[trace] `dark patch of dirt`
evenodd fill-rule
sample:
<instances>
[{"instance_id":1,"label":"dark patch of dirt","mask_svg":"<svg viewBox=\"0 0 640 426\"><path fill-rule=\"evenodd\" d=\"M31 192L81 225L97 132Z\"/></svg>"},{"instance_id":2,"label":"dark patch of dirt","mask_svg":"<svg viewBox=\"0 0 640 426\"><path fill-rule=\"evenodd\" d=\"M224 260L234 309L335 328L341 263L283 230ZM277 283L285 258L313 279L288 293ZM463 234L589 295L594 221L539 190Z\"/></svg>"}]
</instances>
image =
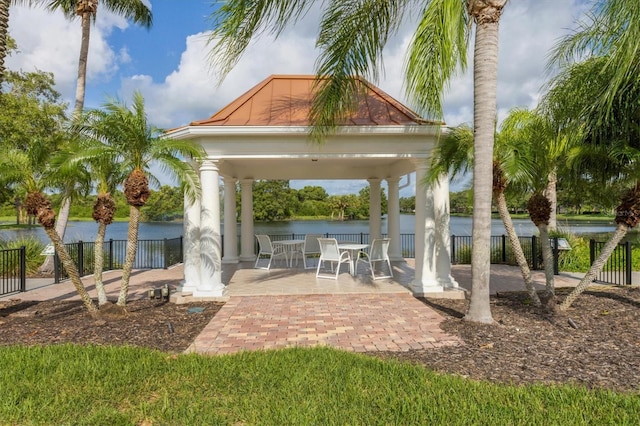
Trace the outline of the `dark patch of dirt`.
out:
<instances>
[{"instance_id":1,"label":"dark patch of dirt","mask_svg":"<svg viewBox=\"0 0 640 426\"><path fill-rule=\"evenodd\" d=\"M52 301L36 302L25 302L17 300L0 301L0 345L39 345L69 343L105 345L126 345L146 347L172 353L183 352L224 304L213 302L192 303L179 305L156 299L129 300L124 314L113 303L102 307L98 316L92 317L81 302Z\"/></svg>"},{"instance_id":2,"label":"dark patch of dirt","mask_svg":"<svg viewBox=\"0 0 640 426\"><path fill-rule=\"evenodd\" d=\"M442 327L445 331L462 339L463 345L422 351L369 353L369 355L412 362L440 372L455 374L477 380L517 384L549 384L572 383L592 388L603 388L621 391L640 390L640 287L606 287L594 286L581 295L567 313L553 313L546 309L532 307L524 293L506 293L491 299L493 325L474 324L463 319L469 302L465 300L421 299L424 303L445 317ZM80 302L26 302L6 300L0 301L0 345L39 345L64 343L143 346L172 353L183 352L221 307L221 303L208 302L179 305L156 300L143 299L129 301L126 315L103 315L98 318L91 317ZM205 308L200 312L190 313L190 308ZM558 301L562 301L566 294L559 290Z\"/></svg>"},{"instance_id":3,"label":"dark patch of dirt","mask_svg":"<svg viewBox=\"0 0 640 426\"><path fill-rule=\"evenodd\" d=\"M528 304L528 297L523 293L506 293L492 299L491 304L494 324L487 325L472 323L463 319L469 301L461 300L422 299L424 303L433 308L446 318L442 326L443 330L462 339L464 345L423 351L372 353L371 355L413 362L443 373L450 373L473 379L512 384L551 384L572 383L591 388L603 388L621 391L640 391L640 287L605 287L593 286L575 301L565 313L553 313L544 308L536 308ZM557 301L562 301L568 292L559 289Z\"/></svg>"}]
</instances>

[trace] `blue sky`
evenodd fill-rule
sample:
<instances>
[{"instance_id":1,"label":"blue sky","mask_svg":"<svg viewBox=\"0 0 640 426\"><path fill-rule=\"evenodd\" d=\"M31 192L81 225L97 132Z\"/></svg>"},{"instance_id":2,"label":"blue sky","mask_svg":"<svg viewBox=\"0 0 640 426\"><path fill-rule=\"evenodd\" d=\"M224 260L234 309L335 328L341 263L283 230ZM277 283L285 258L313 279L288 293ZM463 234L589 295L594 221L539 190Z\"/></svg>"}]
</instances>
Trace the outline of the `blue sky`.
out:
<instances>
[{"instance_id":1,"label":"blue sky","mask_svg":"<svg viewBox=\"0 0 640 426\"><path fill-rule=\"evenodd\" d=\"M213 24L208 18L213 11L212 0L150 0L155 23L150 30L135 26L99 7L97 21L92 29L89 59L89 71L85 108L99 107L108 96L129 100L134 90L140 90L145 97L149 120L164 129L186 124L193 120L206 118L271 74L312 74L317 53L314 46L319 13L312 9L303 22L288 29L276 41L266 36L254 41L236 67L221 84L208 60L207 32ZM500 26L498 101L499 119L503 118L512 107L535 107L548 76L545 72L546 55L555 42L570 29L586 7L584 0L520 0L508 2ZM68 21L59 13L50 13L41 8L11 6L9 31L21 50L6 60L8 69L38 70L54 72L57 88L69 103L73 105L80 38L79 20ZM375 83L383 90L409 106L403 91L402 68L406 49L416 24L409 19L389 42L384 55L384 71L380 80ZM472 61L470 57L468 71L457 76L452 82L444 97L445 121L450 125L473 122ZM356 193L366 185L366 181L291 181L292 186L298 188L308 184L321 184L332 194ZM452 190L462 189L465 182L453 182ZM400 195L411 196L411 189L406 189Z\"/></svg>"}]
</instances>

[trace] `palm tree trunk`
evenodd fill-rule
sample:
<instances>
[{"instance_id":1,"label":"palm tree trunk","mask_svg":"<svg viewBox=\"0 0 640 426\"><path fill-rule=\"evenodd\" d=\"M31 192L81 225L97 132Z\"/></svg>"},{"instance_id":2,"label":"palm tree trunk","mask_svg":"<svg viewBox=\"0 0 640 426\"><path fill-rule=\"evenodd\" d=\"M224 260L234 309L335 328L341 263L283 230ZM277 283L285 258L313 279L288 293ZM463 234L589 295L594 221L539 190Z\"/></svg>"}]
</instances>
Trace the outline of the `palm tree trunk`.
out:
<instances>
[{"instance_id":1,"label":"palm tree trunk","mask_svg":"<svg viewBox=\"0 0 640 426\"><path fill-rule=\"evenodd\" d=\"M491 237L491 213L494 129L496 109L498 51L498 17L495 21L483 20L477 23L475 35L474 69L474 146L473 185L474 192L472 242L472 264L471 269L472 277L470 303L464 319L472 322L489 323L493 322L490 306L490 252L487 248Z\"/></svg>"},{"instance_id":2,"label":"palm tree trunk","mask_svg":"<svg viewBox=\"0 0 640 426\"><path fill-rule=\"evenodd\" d=\"M538 227L540 234L544 267L546 282L546 291L548 296L552 297L555 295L554 272L554 259L549 237L548 227L545 223L541 223Z\"/></svg>"},{"instance_id":3,"label":"palm tree trunk","mask_svg":"<svg viewBox=\"0 0 640 426\"><path fill-rule=\"evenodd\" d=\"M524 280L525 287L531 299L532 304L535 306L540 306L541 304L540 300L533 284L532 275L529 266L513 224L512 219L509 213L504 191L497 194L496 203L508 237L510 242L517 262Z\"/></svg>"},{"instance_id":4,"label":"palm tree trunk","mask_svg":"<svg viewBox=\"0 0 640 426\"><path fill-rule=\"evenodd\" d=\"M71 197L64 197L58 215L56 222L56 231L62 240L64 241L66 230L70 213L71 201ZM45 274L52 274L54 271L54 256L46 256L45 260L39 268L39 272Z\"/></svg>"},{"instance_id":5,"label":"palm tree trunk","mask_svg":"<svg viewBox=\"0 0 640 426\"><path fill-rule=\"evenodd\" d=\"M557 229L557 173L555 168L548 174L548 182L544 194L551 204L551 215L550 213L548 228L552 231Z\"/></svg>"},{"instance_id":6,"label":"palm tree trunk","mask_svg":"<svg viewBox=\"0 0 640 426\"><path fill-rule=\"evenodd\" d=\"M81 26L82 30L81 45L79 57L75 102L73 113L74 120L78 118L82 113L84 103L86 86L87 63L90 37L91 13L85 10L81 17Z\"/></svg>"},{"instance_id":7,"label":"palm tree trunk","mask_svg":"<svg viewBox=\"0 0 640 426\"><path fill-rule=\"evenodd\" d=\"M139 207L134 206L130 206L130 215L128 231L127 247L121 285L120 292L117 303L120 307L126 305L130 277L135 259L137 250L138 232L140 212Z\"/></svg>"},{"instance_id":8,"label":"palm tree trunk","mask_svg":"<svg viewBox=\"0 0 640 426\"><path fill-rule=\"evenodd\" d=\"M102 222L99 222L97 235L94 244L94 279L98 297L98 302L99 306L105 305L108 302L102 278L104 259L104 247L103 247L106 230L107 225Z\"/></svg>"},{"instance_id":9,"label":"palm tree trunk","mask_svg":"<svg viewBox=\"0 0 640 426\"><path fill-rule=\"evenodd\" d=\"M7 53L7 44L8 28L10 8L10 0L0 0L0 85L4 80L5 68L4 64Z\"/></svg>"},{"instance_id":10,"label":"palm tree trunk","mask_svg":"<svg viewBox=\"0 0 640 426\"><path fill-rule=\"evenodd\" d=\"M566 311L580 294L585 291L602 269L617 246L630 229L625 223L619 223L614 233L608 242L604 246L598 257L592 265L587 273L576 287L559 306L559 310Z\"/></svg>"},{"instance_id":11,"label":"palm tree trunk","mask_svg":"<svg viewBox=\"0 0 640 426\"><path fill-rule=\"evenodd\" d=\"M51 240L62 263L79 295L85 306L91 314L97 313L97 308L93 301L88 294L82 282L78 271L72 259L64 246L63 241L54 228L45 228L45 231Z\"/></svg>"}]
</instances>

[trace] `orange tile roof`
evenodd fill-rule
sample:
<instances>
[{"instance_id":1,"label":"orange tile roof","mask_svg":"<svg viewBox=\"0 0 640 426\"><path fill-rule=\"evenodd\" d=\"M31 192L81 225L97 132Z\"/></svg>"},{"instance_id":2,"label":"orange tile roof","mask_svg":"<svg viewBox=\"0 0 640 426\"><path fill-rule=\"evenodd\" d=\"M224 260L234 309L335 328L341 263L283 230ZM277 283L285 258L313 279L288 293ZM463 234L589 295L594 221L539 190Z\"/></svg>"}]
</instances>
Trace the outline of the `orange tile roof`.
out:
<instances>
[{"instance_id":1,"label":"orange tile roof","mask_svg":"<svg viewBox=\"0 0 640 426\"><path fill-rule=\"evenodd\" d=\"M192 122L190 126L308 126L313 87L316 77L312 75L272 75L226 106L208 119ZM365 86L365 96L359 100L359 110L341 125L357 126L388 125L437 124L423 118L378 88L361 78L360 82Z\"/></svg>"}]
</instances>

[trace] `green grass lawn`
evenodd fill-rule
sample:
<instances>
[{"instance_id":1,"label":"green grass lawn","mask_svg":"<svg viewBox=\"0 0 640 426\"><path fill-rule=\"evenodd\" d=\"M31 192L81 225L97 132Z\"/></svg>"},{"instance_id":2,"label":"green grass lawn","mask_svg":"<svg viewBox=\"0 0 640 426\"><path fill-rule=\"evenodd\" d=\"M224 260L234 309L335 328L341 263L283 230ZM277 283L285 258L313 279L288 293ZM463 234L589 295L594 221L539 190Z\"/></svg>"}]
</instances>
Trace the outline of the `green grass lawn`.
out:
<instances>
[{"instance_id":1,"label":"green grass lawn","mask_svg":"<svg viewBox=\"0 0 640 426\"><path fill-rule=\"evenodd\" d=\"M640 417L640 399L637 394L626 394L564 386L507 386L472 381L458 377L435 374L421 367L395 361L386 361L323 347L250 352L224 356L172 355L138 348L54 345L42 347L0 347L0 424L45 424L112 425L146 424L161 425L267 424L274 425L472 425L627 425L638 424Z\"/></svg>"}]
</instances>

